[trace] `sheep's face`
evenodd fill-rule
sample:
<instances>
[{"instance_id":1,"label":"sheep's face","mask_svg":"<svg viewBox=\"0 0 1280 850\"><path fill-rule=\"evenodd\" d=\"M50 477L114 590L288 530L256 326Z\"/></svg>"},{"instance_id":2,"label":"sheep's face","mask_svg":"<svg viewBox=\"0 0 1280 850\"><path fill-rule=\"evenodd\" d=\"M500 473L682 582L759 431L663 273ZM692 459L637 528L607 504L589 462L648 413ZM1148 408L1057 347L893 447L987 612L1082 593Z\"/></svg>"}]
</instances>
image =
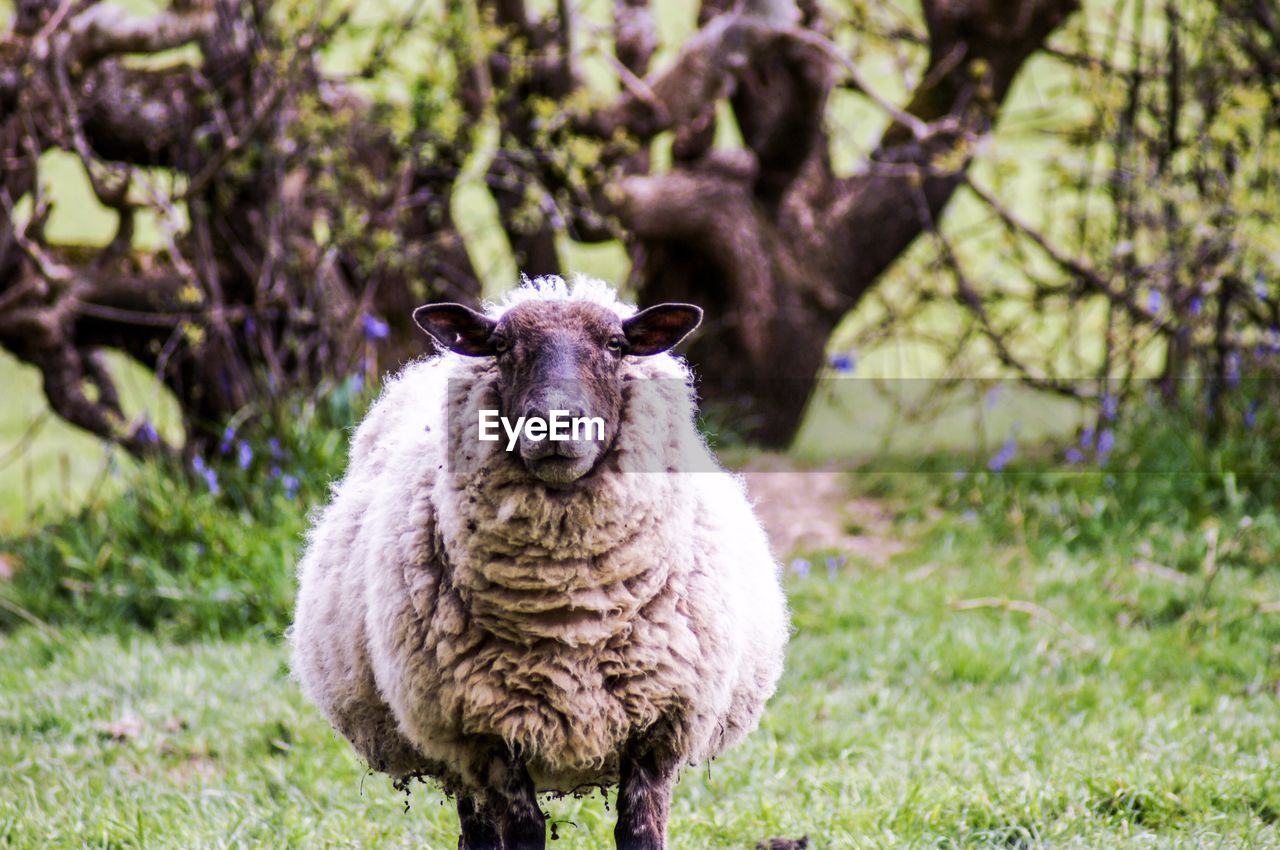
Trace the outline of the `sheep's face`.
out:
<instances>
[{"instance_id":1,"label":"sheep's face","mask_svg":"<svg viewBox=\"0 0 1280 850\"><path fill-rule=\"evenodd\" d=\"M500 414L507 427L525 423L515 446L527 471L552 487L568 487L590 473L611 448L623 413L622 366L626 357L656 355L673 347L701 322L701 309L688 304L661 304L624 320L605 307L581 300L532 300L513 307L496 320L457 304L425 305L414 312L415 321L441 346L462 355L495 358L499 371ZM555 416L581 425L568 428L568 439L551 439L526 426L534 421L551 422ZM505 430L500 439L507 445Z\"/></svg>"}]
</instances>

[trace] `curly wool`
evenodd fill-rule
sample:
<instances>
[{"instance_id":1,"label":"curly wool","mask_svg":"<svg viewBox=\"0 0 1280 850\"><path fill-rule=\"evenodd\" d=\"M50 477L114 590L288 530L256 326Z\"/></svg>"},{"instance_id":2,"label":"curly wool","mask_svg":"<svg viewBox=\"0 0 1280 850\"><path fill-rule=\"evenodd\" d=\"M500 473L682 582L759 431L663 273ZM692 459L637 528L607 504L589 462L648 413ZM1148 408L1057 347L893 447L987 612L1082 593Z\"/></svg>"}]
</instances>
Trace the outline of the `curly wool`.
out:
<instances>
[{"instance_id":1,"label":"curly wool","mask_svg":"<svg viewBox=\"0 0 1280 850\"><path fill-rule=\"evenodd\" d=\"M292 639L295 673L304 690L371 766L394 776L432 774L451 792L481 790L494 739L521 748L540 792L616 782L620 746L637 734L661 735L690 765L709 758L753 729L780 676L788 622L776 564L739 481L718 467L694 426L694 401L688 369L670 354L624 361L624 413L615 444L598 470L569 492L549 491L499 444L474 439L479 409L497 407L496 368L491 361L448 354L410 364L388 385L355 434L347 474L314 524L299 572L300 587ZM488 314L536 299L585 298L629 317L634 311L599 281L529 280ZM465 456L450 457L449 445L468 447Z\"/></svg>"}]
</instances>

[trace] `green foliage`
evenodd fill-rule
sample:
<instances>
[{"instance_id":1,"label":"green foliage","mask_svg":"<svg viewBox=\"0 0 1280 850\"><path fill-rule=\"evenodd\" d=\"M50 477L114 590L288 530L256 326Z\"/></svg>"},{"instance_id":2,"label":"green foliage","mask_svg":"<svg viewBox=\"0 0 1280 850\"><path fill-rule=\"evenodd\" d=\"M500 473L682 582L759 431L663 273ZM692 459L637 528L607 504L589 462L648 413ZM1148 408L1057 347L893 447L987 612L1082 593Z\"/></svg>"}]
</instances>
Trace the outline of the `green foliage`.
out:
<instances>
[{"instance_id":1,"label":"green foliage","mask_svg":"<svg viewBox=\"0 0 1280 850\"><path fill-rule=\"evenodd\" d=\"M1153 558L1168 567L1189 573L1202 571L1207 558L1227 559L1254 570L1275 569L1275 552L1280 551L1280 414L1261 397L1269 389L1264 383L1238 392L1230 400L1219 435L1196 428L1204 422L1202 393L1188 393L1190 400L1171 404L1150 404L1124 417L1124 425L1112 431L1104 421L1065 452L1074 465L1038 463L1013 472L987 470L948 478L941 504L946 510L973 515L978 526L1024 539L1032 549L1066 545L1074 551L1089 551L1104 547L1132 557Z\"/></svg>"},{"instance_id":2,"label":"green foliage","mask_svg":"<svg viewBox=\"0 0 1280 850\"><path fill-rule=\"evenodd\" d=\"M15 575L0 588L0 625L11 626L34 618L51 624L73 623L122 632L137 626L181 639L252 632L277 636L288 623L292 605L295 563L302 543L308 506L320 502L345 463L346 432L365 402L355 379L321 393L318 401L295 401L228 430L214 457L193 459L190 469L155 461L130 472L125 490L25 534L0 540L0 549Z\"/></svg>"}]
</instances>

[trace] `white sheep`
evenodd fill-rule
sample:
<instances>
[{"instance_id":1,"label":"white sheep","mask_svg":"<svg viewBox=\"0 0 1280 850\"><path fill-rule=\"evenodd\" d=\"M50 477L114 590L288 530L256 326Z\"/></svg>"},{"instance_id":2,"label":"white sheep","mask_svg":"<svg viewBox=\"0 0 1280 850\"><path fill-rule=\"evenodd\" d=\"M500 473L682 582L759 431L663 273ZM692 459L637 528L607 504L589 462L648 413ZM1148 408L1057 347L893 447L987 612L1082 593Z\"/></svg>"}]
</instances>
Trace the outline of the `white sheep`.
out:
<instances>
[{"instance_id":1,"label":"white sheep","mask_svg":"<svg viewBox=\"0 0 1280 850\"><path fill-rule=\"evenodd\" d=\"M667 809L677 770L712 757L755 727L780 675L789 624L777 566L739 480L719 468L694 426L695 406L689 370L667 350L697 326L702 311L687 305L662 305L638 313L598 280L530 280L482 315L459 305L427 305L414 316L447 352L411 364L389 383L354 435L347 473L314 523L300 568L296 620L290 632L296 676L307 694L372 767L397 778L432 777L458 799L462 848L542 848L546 831L535 794L619 783L617 846L626 850L665 848ZM478 440L481 410L495 410L510 418L562 410L603 417L607 433L558 442L522 436L517 443Z\"/></svg>"}]
</instances>

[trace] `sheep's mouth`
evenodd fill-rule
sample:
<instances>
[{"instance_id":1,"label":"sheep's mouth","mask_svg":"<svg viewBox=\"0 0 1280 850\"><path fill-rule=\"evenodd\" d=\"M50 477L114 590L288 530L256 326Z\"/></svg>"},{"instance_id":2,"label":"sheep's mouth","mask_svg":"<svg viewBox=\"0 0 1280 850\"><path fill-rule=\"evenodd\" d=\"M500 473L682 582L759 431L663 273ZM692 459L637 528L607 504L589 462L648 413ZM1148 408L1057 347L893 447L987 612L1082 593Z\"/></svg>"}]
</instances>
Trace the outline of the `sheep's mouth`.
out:
<instances>
[{"instance_id":1,"label":"sheep's mouth","mask_svg":"<svg viewBox=\"0 0 1280 850\"><path fill-rule=\"evenodd\" d=\"M554 487L566 487L576 482L593 469L596 458L593 454L577 457L555 454L533 459L525 459L524 463L529 472L545 484Z\"/></svg>"}]
</instances>

